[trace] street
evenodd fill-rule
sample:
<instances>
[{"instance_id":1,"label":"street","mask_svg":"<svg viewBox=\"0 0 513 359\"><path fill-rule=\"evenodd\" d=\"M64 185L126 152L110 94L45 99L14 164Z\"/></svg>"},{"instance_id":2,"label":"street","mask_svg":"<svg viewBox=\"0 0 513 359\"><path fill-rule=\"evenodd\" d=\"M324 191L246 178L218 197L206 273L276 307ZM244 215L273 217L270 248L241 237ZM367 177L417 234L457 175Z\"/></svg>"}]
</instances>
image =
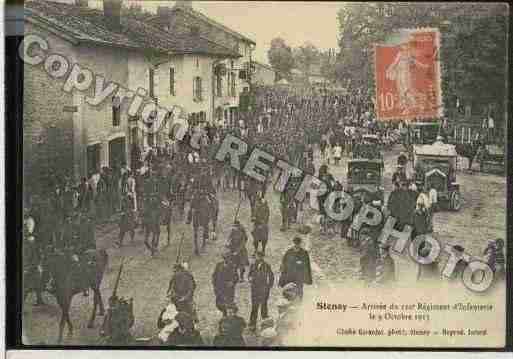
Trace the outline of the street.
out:
<instances>
[{"instance_id":1,"label":"street","mask_svg":"<svg viewBox=\"0 0 513 359\"><path fill-rule=\"evenodd\" d=\"M166 247L167 231L162 227L159 253L152 259L143 243L144 237L137 229L134 244L126 237L124 246L120 250L113 244L119 234L116 222L97 229L97 249L106 249L109 255L109 264L102 283L102 297L107 308L122 257L131 258L129 264L125 265L118 291L118 296L134 299L135 323L131 331L135 338L149 338L157 334L157 317L166 304L165 295L176 258L181 235L186 233L182 251L182 260L188 263L197 283L195 299L199 316L197 327L206 343L210 345L217 331L221 313L216 309L211 277L215 265L221 258L223 246L229 233L239 199L239 193L235 191L220 193L220 212L217 233L217 241L210 241L199 257L193 254L192 228L175 220L170 247ZM489 240L502 237L505 233L506 209L506 178L477 172L471 174L460 168L466 168L465 160L459 158L458 175L463 201L462 209L458 212L441 211L434 215L434 235L443 243L458 244L464 247L469 254L480 257ZM359 269L359 252L340 240L338 236L320 235L318 224L312 224L313 230L305 238L304 245L310 252L315 285L305 288L305 293L315 291L318 286L341 287L356 275ZM25 344L56 344L60 312L54 298L45 293L47 305L39 307L33 305L34 297L29 297L24 307L23 322ZM281 218L279 214L279 194L269 189L267 197L271 211L270 227L270 239L265 259L272 267L278 282L281 259L287 248L292 245L292 238L299 233L294 228L286 232L280 232ZM64 345L92 345L97 343L99 328L104 317L97 317L94 330L86 328L93 302L92 291L88 298L78 294L74 297L70 313L75 328L74 337L64 339ZM248 322L250 310L250 287L247 281L236 286L236 302L239 307L239 314ZM386 194L390 193L392 187L391 178L398 154L403 149L397 144L391 151L385 152L384 186ZM239 218L249 234L252 228L248 201L244 199ZM330 165L330 172L345 184L347 157L343 157L340 166ZM269 302L271 318L277 315L276 301L281 297L280 289L274 286ZM258 345L258 338L247 331L245 338L248 345ZM311 223L316 212L307 210L304 223ZM251 236L247 247L251 257L253 252ZM315 162L319 167L319 151L316 151Z\"/></svg>"}]
</instances>

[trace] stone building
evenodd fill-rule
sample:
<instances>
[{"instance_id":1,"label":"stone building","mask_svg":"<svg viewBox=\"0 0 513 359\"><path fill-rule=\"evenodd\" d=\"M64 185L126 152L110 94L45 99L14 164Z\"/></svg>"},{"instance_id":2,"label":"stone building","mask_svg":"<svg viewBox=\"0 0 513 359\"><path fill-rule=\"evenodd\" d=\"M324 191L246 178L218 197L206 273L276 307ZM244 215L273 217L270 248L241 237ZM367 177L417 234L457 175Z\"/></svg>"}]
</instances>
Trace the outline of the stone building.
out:
<instances>
[{"instance_id":1,"label":"stone building","mask_svg":"<svg viewBox=\"0 0 513 359\"><path fill-rule=\"evenodd\" d=\"M164 143L168 134L161 131L155 134L141 130L140 115L128 116L128 109L134 100L120 90L114 92L97 105L90 105L90 100L112 82L127 90L142 94L143 104L154 103L169 109L178 104L187 113L201 113L204 118L212 119L214 106L213 89L213 68L215 63L241 57L236 51L207 39L193 26L173 34L141 21L121 17L121 2L117 0L104 0L102 9L89 8L87 1L74 1L69 4L38 0L25 2L25 35L38 35L48 43L48 49L43 49L36 43L25 49L30 56L41 55L42 61L34 65L24 64L24 172L27 186L42 186L42 178L50 172L59 175L65 174L76 181L105 166L114 167L130 163L130 151L134 144L146 147ZM93 74L91 87L64 92L64 86L75 64ZM66 59L68 68L62 62L62 58Z\"/></svg>"},{"instance_id":2,"label":"stone building","mask_svg":"<svg viewBox=\"0 0 513 359\"><path fill-rule=\"evenodd\" d=\"M213 118L218 122L222 120L226 122L235 122L237 118L240 95L246 87L249 91L251 84L251 73L252 53L256 44L253 40L229 28L194 9L192 1L177 1L174 7L159 6L156 17L149 19L149 23L172 35L185 32L194 27L201 36L215 43L223 46L239 54L240 58L233 58L219 59L213 62L210 70L214 75L210 84L214 102L206 117L209 121Z\"/></svg>"}]
</instances>

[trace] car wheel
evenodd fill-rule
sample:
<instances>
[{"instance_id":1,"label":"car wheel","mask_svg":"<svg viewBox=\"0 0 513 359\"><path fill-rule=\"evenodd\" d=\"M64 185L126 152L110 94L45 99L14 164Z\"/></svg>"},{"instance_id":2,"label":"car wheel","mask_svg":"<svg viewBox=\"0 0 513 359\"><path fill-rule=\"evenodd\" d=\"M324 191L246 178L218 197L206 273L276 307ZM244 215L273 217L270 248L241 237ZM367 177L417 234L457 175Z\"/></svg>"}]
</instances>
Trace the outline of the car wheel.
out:
<instances>
[{"instance_id":1,"label":"car wheel","mask_svg":"<svg viewBox=\"0 0 513 359\"><path fill-rule=\"evenodd\" d=\"M459 211L461 207L461 196L459 192L458 191L451 193L450 202L450 209L454 211Z\"/></svg>"}]
</instances>

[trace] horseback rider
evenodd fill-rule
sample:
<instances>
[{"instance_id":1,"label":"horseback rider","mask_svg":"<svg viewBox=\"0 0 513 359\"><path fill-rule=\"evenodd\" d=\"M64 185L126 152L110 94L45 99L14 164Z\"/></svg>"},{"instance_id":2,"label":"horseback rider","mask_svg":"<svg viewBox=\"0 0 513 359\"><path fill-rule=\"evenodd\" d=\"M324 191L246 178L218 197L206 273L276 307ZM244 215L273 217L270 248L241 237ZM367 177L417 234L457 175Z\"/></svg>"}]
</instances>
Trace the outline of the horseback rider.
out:
<instances>
[{"instance_id":1,"label":"horseback rider","mask_svg":"<svg viewBox=\"0 0 513 359\"><path fill-rule=\"evenodd\" d=\"M169 283L167 295L175 306L177 310L188 313L196 323L198 321L197 314L194 307L194 293L196 288L196 284L193 275L188 270L187 263L175 264L175 271Z\"/></svg>"},{"instance_id":2,"label":"horseback rider","mask_svg":"<svg viewBox=\"0 0 513 359\"><path fill-rule=\"evenodd\" d=\"M239 277L239 281L242 282L244 281L245 267L249 265L249 261L248 254L246 246L248 239L245 229L241 223L237 219L233 226L229 237L227 246L229 251L232 253L235 265L237 270L240 270Z\"/></svg>"}]
</instances>

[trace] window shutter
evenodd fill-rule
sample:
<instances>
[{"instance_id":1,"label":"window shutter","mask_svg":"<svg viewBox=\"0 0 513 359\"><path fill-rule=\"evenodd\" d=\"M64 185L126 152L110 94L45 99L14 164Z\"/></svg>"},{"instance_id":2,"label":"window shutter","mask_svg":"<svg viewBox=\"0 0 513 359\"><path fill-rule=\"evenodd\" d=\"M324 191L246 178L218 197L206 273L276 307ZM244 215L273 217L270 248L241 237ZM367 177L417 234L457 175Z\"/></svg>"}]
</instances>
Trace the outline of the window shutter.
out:
<instances>
[{"instance_id":1,"label":"window shutter","mask_svg":"<svg viewBox=\"0 0 513 359\"><path fill-rule=\"evenodd\" d=\"M150 68L149 71L149 96L153 98L154 96L154 70Z\"/></svg>"},{"instance_id":2,"label":"window shutter","mask_svg":"<svg viewBox=\"0 0 513 359\"><path fill-rule=\"evenodd\" d=\"M120 105L121 105L119 97L115 96L112 101L112 126L114 127L118 127L120 124Z\"/></svg>"},{"instance_id":3,"label":"window shutter","mask_svg":"<svg viewBox=\"0 0 513 359\"><path fill-rule=\"evenodd\" d=\"M193 99L196 100L196 79L194 76L193 81Z\"/></svg>"},{"instance_id":4,"label":"window shutter","mask_svg":"<svg viewBox=\"0 0 513 359\"><path fill-rule=\"evenodd\" d=\"M170 68L170 74L169 72L170 80L170 93L171 95L175 95L175 72L174 68Z\"/></svg>"}]
</instances>

